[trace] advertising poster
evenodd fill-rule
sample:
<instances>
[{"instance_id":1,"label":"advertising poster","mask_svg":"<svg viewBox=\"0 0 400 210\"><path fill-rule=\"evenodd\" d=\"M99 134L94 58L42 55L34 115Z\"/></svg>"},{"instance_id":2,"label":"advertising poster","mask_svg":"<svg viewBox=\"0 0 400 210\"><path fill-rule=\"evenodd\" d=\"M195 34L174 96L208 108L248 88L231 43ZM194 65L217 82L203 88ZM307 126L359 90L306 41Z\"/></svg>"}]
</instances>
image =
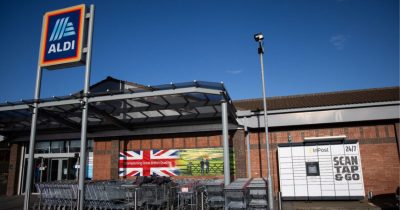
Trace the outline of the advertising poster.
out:
<instances>
[{"instance_id":1,"label":"advertising poster","mask_svg":"<svg viewBox=\"0 0 400 210\"><path fill-rule=\"evenodd\" d=\"M123 177L136 176L149 176L153 175L164 176L196 176L219 175L224 175L223 166L223 147L218 148L208 148L186 149L155 150L141 150L120 152L119 159L119 176Z\"/></svg>"},{"instance_id":2,"label":"advertising poster","mask_svg":"<svg viewBox=\"0 0 400 210\"><path fill-rule=\"evenodd\" d=\"M92 179L93 177L93 152L89 152L88 158L87 171L87 178Z\"/></svg>"}]
</instances>

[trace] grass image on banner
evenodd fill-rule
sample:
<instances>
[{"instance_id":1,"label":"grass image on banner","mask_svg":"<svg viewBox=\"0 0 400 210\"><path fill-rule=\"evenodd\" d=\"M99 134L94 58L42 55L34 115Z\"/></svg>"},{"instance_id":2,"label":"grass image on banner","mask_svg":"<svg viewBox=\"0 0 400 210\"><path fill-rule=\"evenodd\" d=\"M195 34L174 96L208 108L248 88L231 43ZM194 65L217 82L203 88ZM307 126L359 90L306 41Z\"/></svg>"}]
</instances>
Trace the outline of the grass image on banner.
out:
<instances>
[{"instance_id":1,"label":"grass image on banner","mask_svg":"<svg viewBox=\"0 0 400 210\"><path fill-rule=\"evenodd\" d=\"M217 148L211 148L189 149L180 149L180 158L177 162L177 166L180 171L180 175L187 176L215 175L223 175L223 147Z\"/></svg>"}]
</instances>

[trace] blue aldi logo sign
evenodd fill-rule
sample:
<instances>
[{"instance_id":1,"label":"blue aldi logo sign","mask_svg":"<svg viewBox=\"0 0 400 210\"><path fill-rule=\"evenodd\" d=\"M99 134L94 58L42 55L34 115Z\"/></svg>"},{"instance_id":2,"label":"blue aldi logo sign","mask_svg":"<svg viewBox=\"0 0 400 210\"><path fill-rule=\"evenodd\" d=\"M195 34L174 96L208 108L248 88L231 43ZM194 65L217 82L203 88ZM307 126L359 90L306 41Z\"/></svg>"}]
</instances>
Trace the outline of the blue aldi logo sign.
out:
<instances>
[{"instance_id":1,"label":"blue aldi logo sign","mask_svg":"<svg viewBox=\"0 0 400 210\"><path fill-rule=\"evenodd\" d=\"M40 62L40 66L50 69L55 69L78 65L82 65L82 49L84 33L85 13L85 5L79 5L77 6L71 7L46 13L44 17L41 42Z\"/></svg>"}]
</instances>

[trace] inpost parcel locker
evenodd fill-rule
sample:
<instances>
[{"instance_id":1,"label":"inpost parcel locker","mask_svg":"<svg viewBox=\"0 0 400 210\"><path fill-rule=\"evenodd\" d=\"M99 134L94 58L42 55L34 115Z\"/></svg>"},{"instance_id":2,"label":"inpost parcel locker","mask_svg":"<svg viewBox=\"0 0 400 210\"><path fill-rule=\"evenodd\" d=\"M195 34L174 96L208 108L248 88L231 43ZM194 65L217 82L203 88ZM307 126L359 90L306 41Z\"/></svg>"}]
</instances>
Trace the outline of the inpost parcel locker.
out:
<instances>
[{"instance_id":1,"label":"inpost parcel locker","mask_svg":"<svg viewBox=\"0 0 400 210\"><path fill-rule=\"evenodd\" d=\"M359 149L359 145L357 141L341 141L337 142L314 142L279 144L278 149L279 174L280 188L282 195L282 199L289 200L359 200L364 198L364 187L361 162Z\"/></svg>"}]
</instances>

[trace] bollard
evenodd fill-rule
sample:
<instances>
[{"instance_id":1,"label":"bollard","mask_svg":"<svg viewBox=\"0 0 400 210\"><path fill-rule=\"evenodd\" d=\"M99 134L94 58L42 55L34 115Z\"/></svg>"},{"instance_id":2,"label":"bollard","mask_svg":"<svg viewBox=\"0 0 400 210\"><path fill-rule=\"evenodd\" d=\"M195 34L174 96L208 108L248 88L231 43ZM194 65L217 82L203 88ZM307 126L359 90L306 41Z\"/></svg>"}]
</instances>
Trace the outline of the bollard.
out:
<instances>
[{"instance_id":1,"label":"bollard","mask_svg":"<svg viewBox=\"0 0 400 210\"><path fill-rule=\"evenodd\" d=\"M368 200L372 200L373 196L373 192L371 191L369 191L367 197L368 195Z\"/></svg>"},{"instance_id":2,"label":"bollard","mask_svg":"<svg viewBox=\"0 0 400 210\"><path fill-rule=\"evenodd\" d=\"M202 191L201 194L201 210L204 210L204 191Z\"/></svg>"},{"instance_id":3,"label":"bollard","mask_svg":"<svg viewBox=\"0 0 400 210\"><path fill-rule=\"evenodd\" d=\"M278 209L281 210L282 210L282 194L279 190L278 195Z\"/></svg>"}]
</instances>

